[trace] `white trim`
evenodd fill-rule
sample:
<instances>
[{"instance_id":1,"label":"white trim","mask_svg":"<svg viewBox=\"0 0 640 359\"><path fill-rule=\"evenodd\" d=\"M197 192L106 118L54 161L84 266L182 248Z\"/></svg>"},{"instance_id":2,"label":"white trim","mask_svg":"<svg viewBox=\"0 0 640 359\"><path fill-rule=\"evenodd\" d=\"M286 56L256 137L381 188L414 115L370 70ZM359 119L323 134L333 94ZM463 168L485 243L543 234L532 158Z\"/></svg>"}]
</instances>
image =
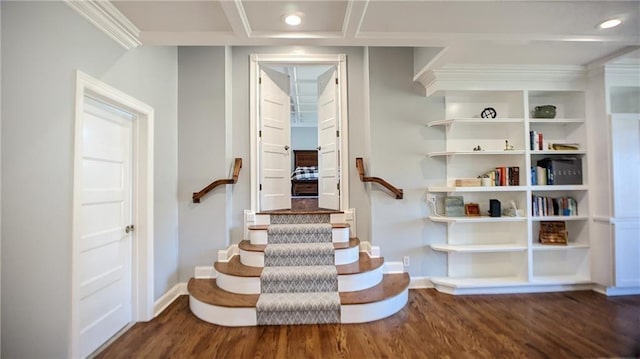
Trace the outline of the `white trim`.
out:
<instances>
[{"instance_id":1,"label":"white trim","mask_svg":"<svg viewBox=\"0 0 640 359\"><path fill-rule=\"evenodd\" d=\"M574 90L585 90L588 71L585 66L563 65L447 65L441 68L432 70L422 75L417 80L426 88L426 96L430 96L440 91L449 90L483 89L483 91L500 90L546 90L550 89L567 91Z\"/></svg>"},{"instance_id":2,"label":"white trim","mask_svg":"<svg viewBox=\"0 0 640 359\"><path fill-rule=\"evenodd\" d=\"M196 266L194 270L194 277L197 279L213 279L218 277L218 273L213 266Z\"/></svg>"},{"instance_id":3,"label":"white trim","mask_svg":"<svg viewBox=\"0 0 640 359\"><path fill-rule=\"evenodd\" d=\"M607 296L617 296L636 295L640 295L640 287L606 287L599 285L595 285L593 291L603 294Z\"/></svg>"},{"instance_id":4,"label":"white trim","mask_svg":"<svg viewBox=\"0 0 640 359\"><path fill-rule=\"evenodd\" d=\"M337 68L339 85L338 92L340 98L339 109L341 122L340 127L340 151L341 155L340 162L340 210L348 209L349 202L349 181L348 124L347 77L346 54L250 54L250 142L251 182L251 210L257 212L260 208L258 188L259 176L258 171L259 167L258 138L258 110L258 90L257 81L260 63L318 64L334 64Z\"/></svg>"},{"instance_id":5,"label":"white trim","mask_svg":"<svg viewBox=\"0 0 640 359\"><path fill-rule=\"evenodd\" d=\"M231 257L235 255L239 255L239 249L237 244L234 244L225 249L221 250L218 251L218 261L221 262L228 262L231 258Z\"/></svg>"},{"instance_id":6,"label":"white trim","mask_svg":"<svg viewBox=\"0 0 640 359\"><path fill-rule=\"evenodd\" d=\"M220 4L226 16L233 31L233 34L242 38L246 38L250 37L252 32L249 21L241 1L239 0L233 0L231 1L220 1Z\"/></svg>"},{"instance_id":7,"label":"white trim","mask_svg":"<svg viewBox=\"0 0 640 359\"><path fill-rule=\"evenodd\" d=\"M212 305L200 301L193 296L189 296L190 309L193 314L202 320L211 323L222 326L234 327L241 326L257 326L257 315L255 307L245 307L235 308Z\"/></svg>"},{"instance_id":8,"label":"white trim","mask_svg":"<svg viewBox=\"0 0 640 359\"><path fill-rule=\"evenodd\" d=\"M384 272L385 274L394 273L405 273L403 263L399 261L391 262L386 262L385 260L384 267Z\"/></svg>"},{"instance_id":9,"label":"white trim","mask_svg":"<svg viewBox=\"0 0 640 359\"><path fill-rule=\"evenodd\" d=\"M381 301L363 304L341 305L341 323L361 323L374 321L388 317L400 311L406 304L408 300L408 289L406 289L394 297L385 299Z\"/></svg>"},{"instance_id":10,"label":"white trim","mask_svg":"<svg viewBox=\"0 0 640 359\"><path fill-rule=\"evenodd\" d=\"M108 1L84 0L64 0L67 5L73 9L99 29L123 47L128 50L135 48L142 44L139 40L140 30L114 6Z\"/></svg>"},{"instance_id":11,"label":"white trim","mask_svg":"<svg viewBox=\"0 0 640 359\"><path fill-rule=\"evenodd\" d=\"M160 314L170 305L178 298L182 295L187 295L188 293L187 287L187 283L182 282L177 284L168 291L157 300L154 305L154 317L156 317Z\"/></svg>"},{"instance_id":12,"label":"white trim","mask_svg":"<svg viewBox=\"0 0 640 359\"><path fill-rule=\"evenodd\" d=\"M410 277L410 283L409 288L412 289L420 289L435 288L434 285L429 278L429 277L422 276L420 277Z\"/></svg>"},{"instance_id":13,"label":"white trim","mask_svg":"<svg viewBox=\"0 0 640 359\"><path fill-rule=\"evenodd\" d=\"M132 203L133 207L133 222L136 226L136 239L132 245L132 320L137 321L147 321L153 318L154 300L153 220L154 208L154 109L144 103L80 71L76 71L75 118L74 155L73 219L72 228L72 288L71 303L72 313L70 343L72 357L79 357L79 339L80 333L78 312L80 299L79 287L80 281L78 268L79 264L81 213L82 155L82 134L85 96L93 97L136 115L133 128L134 143L133 164L134 181L131 186L134 194Z\"/></svg>"},{"instance_id":14,"label":"white trim","mask_svg":"<svg viewBox=\"0 0 640 359\"><path fill-rule=\"evenodd\" d=\"M348 0L347 9L345 15L342 31L342 37L349 39L354 39L359 33L366 14L369 3L369 0Z\"/></svg>"}]
</instances>

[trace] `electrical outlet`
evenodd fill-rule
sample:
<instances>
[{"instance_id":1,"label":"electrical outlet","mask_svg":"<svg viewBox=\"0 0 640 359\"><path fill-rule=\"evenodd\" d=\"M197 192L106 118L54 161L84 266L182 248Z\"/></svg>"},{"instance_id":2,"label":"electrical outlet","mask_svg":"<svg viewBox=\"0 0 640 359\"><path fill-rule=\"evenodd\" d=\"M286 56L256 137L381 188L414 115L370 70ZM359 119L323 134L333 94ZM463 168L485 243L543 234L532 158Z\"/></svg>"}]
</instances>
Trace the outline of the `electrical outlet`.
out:
<instances>
[{"instance_id":1,"label":"electrical outlet","mask_svg":"<svg viewBox=\"0 0 640 359\"><path fill-rule=\"evenodd\" d=\"M409 267L410 265L410 257L408 256L404 256L403 259L403 266L405 267Z\"/></svg>"}]
</instances>

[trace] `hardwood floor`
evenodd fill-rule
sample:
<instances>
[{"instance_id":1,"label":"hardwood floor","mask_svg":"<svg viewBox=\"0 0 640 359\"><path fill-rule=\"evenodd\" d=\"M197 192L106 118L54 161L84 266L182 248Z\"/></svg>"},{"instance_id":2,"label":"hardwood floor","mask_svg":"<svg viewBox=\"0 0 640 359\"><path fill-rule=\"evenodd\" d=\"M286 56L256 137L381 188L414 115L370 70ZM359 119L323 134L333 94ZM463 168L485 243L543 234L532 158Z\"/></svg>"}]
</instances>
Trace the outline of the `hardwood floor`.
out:
<instances>
[{"instance_id":1,"label":"hardwood floor","mask_svg":"<svg viewBox=\"0 0 640 359\"><path fill-rule=\"evenodd\" d=\"M408 305L401 311L389 318L366 324L292 326L275 326L228 328L216 326L199 320L189 310L187 296L182 296L158 317L147 323L138 323L97 356L99 358L377 358L430 358L439 357L462 358L493 357L497 358L590 357L631 357L640 355L640 296L609 298L591 291L517 295L453 296L442 294L432 289L410 290Z\"/></svg>"}]
</instances>

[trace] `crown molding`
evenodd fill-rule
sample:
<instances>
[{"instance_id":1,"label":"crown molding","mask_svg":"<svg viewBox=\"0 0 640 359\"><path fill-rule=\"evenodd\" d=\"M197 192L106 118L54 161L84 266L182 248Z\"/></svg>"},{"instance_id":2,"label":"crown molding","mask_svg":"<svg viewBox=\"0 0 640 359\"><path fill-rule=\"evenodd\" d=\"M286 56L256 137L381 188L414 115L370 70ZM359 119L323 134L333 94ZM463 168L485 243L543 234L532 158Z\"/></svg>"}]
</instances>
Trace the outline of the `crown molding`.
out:
<instances>
[{"instance_id":1,"label":"crown molding","mask_svg":"<svg viewBox=\"0 0 640 359\"><path fill-rule=\"evenodd\" d=\"M65 0L65 3L98 28L126 49L129 50L141 45L139 38L140 30L115 7L108 1L84 0Z\"/></svg>"},{"instance_id":2,"label":"crown molding","mask_svg":"<svg viewBox=\"0 0 640 359\"><path fill-rule=\"evenodd\" d=\"M610 86L640 87L640 64L626 63L616 63L614 64L609 64L605 66L605 71L607 83Z\"/></svg>"},{"instance_id":3,"label":"crown molding","mask_svg":"<svg viewBox=\"0 0 640 359\"><path fill-rule=\"evenodd\" d=\"M441 68L431 70L417 77L417 81L425 87L427 97L440 91L455 90L557 90L561 91L578 90L585 90L587 71L585 66L563 65L448 65Z\"/></svg>"}]
</instances>

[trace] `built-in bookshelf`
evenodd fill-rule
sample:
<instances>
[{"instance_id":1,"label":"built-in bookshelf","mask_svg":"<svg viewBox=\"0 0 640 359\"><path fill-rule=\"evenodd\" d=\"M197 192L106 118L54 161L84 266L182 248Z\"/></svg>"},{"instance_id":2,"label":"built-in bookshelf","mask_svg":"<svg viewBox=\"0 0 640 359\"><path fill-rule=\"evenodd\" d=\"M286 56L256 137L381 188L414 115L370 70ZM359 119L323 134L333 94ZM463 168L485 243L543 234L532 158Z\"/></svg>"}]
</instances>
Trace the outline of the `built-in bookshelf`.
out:
<instances>
[{"instance_id":1,"label":"built-in bookshelf","mask_svg":"<svg viewBox=\"0 0 640 359\"><path fill-rule=\"evenodd\" d=\"M435 148L426 155L444 163L445 173L442 184L428 187L427 201L430 206L429 220L447 225L446 243L436 243L429 245L433 251L445 253L448 259L447 276L431 279L437 289L451 294L517 292L555 290L556 286L579 285L589 283L590 273L589 208L587 172L587 150L585 122L585 91L564 90L560 91L517 90L509 91L475 91L457 90L439 92L445 102L445 118L428 121L427 126L441 129L444 134L443 148ZM549 221L565 221L568 234L566 245L545 245L537 242L541 223ZM441 204L449 196L463 196L465 204L477 204L481 216L446 217ZM490 171L496 171L498 176L517 174L517 182L511 178L498 187L494 178L474 183L473 179L489 176ZM536 118L535 107L553 104L556 113L554 118ZM559 169L565 164L580 168L581 172L568 180ZM491 200L498 200L504 213L498 217L489 216ZM538 166L545 171L545 181L538 182L532 175ZM490 107L498 114L495 118L480 118L481 111ZM455 183L473 184L461 186Z\"/></svg>"}]
</instances>

